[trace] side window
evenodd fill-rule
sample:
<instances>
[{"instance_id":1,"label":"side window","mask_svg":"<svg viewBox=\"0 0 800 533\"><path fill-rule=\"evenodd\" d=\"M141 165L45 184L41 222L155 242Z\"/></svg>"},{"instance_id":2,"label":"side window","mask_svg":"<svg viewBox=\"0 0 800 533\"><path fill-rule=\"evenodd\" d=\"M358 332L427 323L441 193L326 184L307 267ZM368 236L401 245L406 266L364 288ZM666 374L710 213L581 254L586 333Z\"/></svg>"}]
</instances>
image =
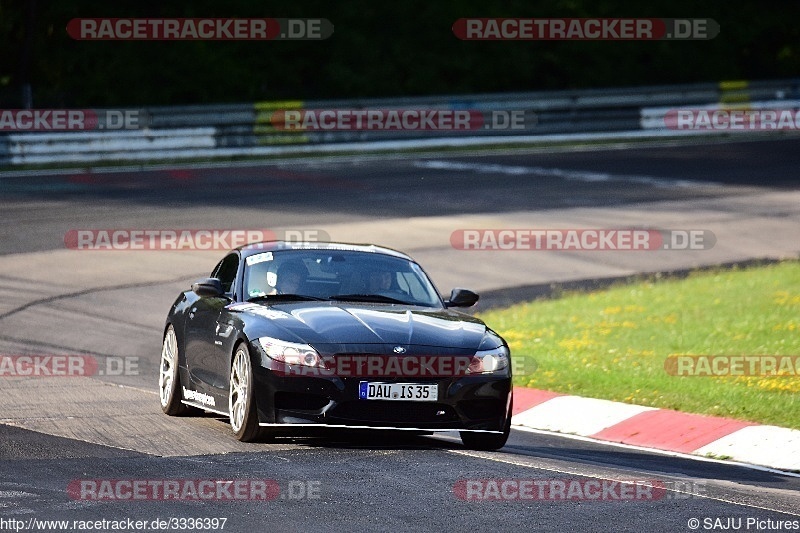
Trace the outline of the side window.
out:
<instances>
[{"instance_id":1,"label":"side window","mask_svg":"<svg viewBox=\"0 0 800 533\"><path fill-rule=\"evenodd\" d=\"M237 254L233 253L225 257L217 266L214 270L211 277L218 278L221 282L224 291L229 294L232 292L234 283L238 269L239 263L239 258Z\"/></svg>"}]
</instances>

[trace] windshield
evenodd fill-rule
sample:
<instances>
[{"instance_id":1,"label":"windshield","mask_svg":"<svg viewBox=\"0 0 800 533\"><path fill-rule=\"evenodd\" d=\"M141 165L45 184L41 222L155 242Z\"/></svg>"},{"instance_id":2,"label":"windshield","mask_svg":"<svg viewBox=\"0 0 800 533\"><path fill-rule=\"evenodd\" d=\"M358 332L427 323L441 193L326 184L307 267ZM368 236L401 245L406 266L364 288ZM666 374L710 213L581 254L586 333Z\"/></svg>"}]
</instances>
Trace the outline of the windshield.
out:
<instances>
[{"instance_id":1,"label":"windshield","mask_svg":"<svg viewBox=\"0 0 800 533\"><path fill-rule=\"evenodd\" d=\"M247 258L245 268L245 299L283 300L290 299L296 300L295 296L305 296L310 298L342 301L388 303L440 307L441 300L435 288L422 270L416 263L403 259L370 252L339 250L284 250L255 254Z\"/></svg>"}]
</instances>

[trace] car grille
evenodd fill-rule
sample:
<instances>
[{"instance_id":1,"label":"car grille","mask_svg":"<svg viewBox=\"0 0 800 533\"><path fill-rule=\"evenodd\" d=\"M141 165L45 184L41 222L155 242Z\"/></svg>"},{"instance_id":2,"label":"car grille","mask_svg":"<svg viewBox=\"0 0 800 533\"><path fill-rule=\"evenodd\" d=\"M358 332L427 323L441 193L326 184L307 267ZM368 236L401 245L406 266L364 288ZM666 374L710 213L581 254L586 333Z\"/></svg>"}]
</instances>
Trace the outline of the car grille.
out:
<instances>
[{"instance_id":1,"label":"car grille","mask_svg":"<svg viewBox=\"0 0 800 533\"><path fill-rule=\"evenodd\" d=\"M406 424L410 425L423 426L427 424L438 424L458 421L458 417L454 410L448 405L430 402L416 402L365 400L340 403L327 414L331 417L357 421L361 421L367 424L372 423Z\"/></svg>"}]
</instances>

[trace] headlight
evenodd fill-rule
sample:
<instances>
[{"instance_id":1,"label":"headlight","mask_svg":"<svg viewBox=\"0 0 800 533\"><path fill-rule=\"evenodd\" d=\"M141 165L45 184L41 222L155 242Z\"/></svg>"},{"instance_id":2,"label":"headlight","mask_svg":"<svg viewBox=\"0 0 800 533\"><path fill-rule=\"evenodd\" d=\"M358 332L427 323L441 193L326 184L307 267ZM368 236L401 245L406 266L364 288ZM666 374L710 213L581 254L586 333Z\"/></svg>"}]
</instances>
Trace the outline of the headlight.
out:
<instances>
[{"instance_id":1,"label":"headlight","mask_svg":"<svg viewBox=\"0 0 800 533\"><path fill-rule=\"evenodd\" d=\"M273 360L289 365L300 365L312 367L324 367L322 359L316 350L307 344L292 343L268 337L262 337L257 340L268 357Z\"/></svg>"},{"instance_id":2,"label":"headlight","mask_svg":"<svg viewBox=\"0 0 800 533\"><path fill-rule=\"evenodd\" d=\"M501 346L495 349L478 351L472 358L471 363L468 369L467 374L473 374L489 373L498 372L507 369L509 365L509 352L507 346Z\"/></svg>"}]
</instances>

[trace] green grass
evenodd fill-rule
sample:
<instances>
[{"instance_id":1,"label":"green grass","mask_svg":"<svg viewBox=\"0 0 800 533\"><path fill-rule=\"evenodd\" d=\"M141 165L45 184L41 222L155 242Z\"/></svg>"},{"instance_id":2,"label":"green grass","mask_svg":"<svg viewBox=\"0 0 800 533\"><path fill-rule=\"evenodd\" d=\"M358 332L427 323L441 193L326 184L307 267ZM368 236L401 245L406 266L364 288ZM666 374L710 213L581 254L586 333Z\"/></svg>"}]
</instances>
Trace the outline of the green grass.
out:
<instances>
[{"instance_id":1,"label":"green grass","mask_svg":"<svg viewBox=\"0 0 800 533\"><path fill-rule=\"evenodd\" d=\"M481 313L481 318L507 339L516 367L530 372L514 374L515 385L524 386L629 403L739 419L800 429L800 376L753 376L719 377L676 376L666 373L664 362L669 355L800 355L800 261L788 261L760 267L691 273L687 278L636 282L593 293L567 293L557 299L536 301Z\"/></svg>"}]
</instances>

